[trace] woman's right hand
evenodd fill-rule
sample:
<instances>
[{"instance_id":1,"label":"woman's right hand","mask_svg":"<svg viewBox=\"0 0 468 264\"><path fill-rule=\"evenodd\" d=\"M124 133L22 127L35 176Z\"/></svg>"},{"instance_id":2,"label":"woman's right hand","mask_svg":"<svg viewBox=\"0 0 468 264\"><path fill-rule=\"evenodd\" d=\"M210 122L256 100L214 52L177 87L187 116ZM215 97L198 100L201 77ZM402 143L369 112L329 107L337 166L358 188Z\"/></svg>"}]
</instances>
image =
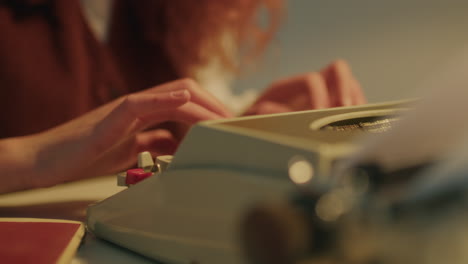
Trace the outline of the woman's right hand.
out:
<instances>
[{"instance_id":1,"label":"woman's right hand","mask_svg":"<svg viewBox=\"0 0 468 264\"><path fill-rule=\"evenodd\" d=\"M180 122L190 125L203 120L223 118L232 116L216 99L198 87L197 83L188 79L183 79L154 87L144 91L128 95L111 102L67 123L41 133L23 137L0 140L0 167L2 184L0 188L0 193L30 188L43 187L73 180L112 173L125 169L134 164L138 153L146 150L156 152L160 141L168 136L166 132L159 130L146 130L165 121L173 121Z\"/></svg>"}]
</instances>

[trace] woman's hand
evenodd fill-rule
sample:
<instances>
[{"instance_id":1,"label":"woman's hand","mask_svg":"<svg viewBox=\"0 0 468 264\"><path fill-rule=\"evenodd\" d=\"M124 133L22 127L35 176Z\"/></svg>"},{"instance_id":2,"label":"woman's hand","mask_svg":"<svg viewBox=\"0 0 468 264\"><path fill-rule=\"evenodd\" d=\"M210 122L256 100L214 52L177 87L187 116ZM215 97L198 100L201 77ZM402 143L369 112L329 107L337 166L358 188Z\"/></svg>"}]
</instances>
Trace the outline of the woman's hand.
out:
<instances>
[{"instance_id":1,"label":"woman's hand","mask_svg":"<svg viewBox=\"0 0 468 264\"><path fill-rule=\"evenodd\" d=\"M338 60L327 67L320 72L314 72L278 81L271 85L245 113L245 115L266 114L326 108L331 107L356 105L366 103L366 100L359 83L354 77L348 64L344 61Z\"/></svg>"},{"instance_id":2,"label":"woman's hand","mask_svg":"<svg viewBox=\"0 0 468 264\"><path fill-rule=\"evenodd\" d=\"M164 147L161 143L170 136L166 130L145 130L165 121L173 121L180 122L190 125L202 120L223 118L231 116L220 103L212 97L201 92L196 83L190 80L179 80L152 88L141 92L125 96L92 111L80 117L62 125L41 133L24 137L0 140L0 166L2 182L0 192L4 192L30 188L50 186L59 183L84 178L112 173L127 168L135 163L137 153L146 150L158 152L158 147Z\"/></svg>"}]
</instances>

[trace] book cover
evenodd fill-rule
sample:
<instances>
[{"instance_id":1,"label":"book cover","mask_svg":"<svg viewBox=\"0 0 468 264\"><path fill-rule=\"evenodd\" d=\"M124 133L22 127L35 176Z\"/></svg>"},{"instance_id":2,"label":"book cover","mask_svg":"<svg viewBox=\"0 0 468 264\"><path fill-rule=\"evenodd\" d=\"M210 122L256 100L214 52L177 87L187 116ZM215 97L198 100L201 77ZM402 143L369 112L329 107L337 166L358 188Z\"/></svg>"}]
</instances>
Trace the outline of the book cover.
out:
<instances>
[{"instance_id":1,"label":"book cover","mask_svg":"<svg viewBox=\"0 0 468 264\"><path fill-rule=\"evenodd\" d=\"M70 263L85 233L84 225L80 222L66 220L44 219L20 218L0 218L0 263L7 263L23 264L30 263L40 264L63 263Z\"/></svg>"}]
</instances>

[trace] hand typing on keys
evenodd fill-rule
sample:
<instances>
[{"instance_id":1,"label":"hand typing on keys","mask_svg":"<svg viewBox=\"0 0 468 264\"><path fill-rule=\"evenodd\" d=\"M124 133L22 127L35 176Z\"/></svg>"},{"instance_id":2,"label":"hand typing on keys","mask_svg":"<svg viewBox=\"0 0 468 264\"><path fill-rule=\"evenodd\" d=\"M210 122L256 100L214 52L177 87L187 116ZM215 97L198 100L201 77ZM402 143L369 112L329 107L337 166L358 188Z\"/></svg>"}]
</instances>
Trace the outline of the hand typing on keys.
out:
<instances>
[{"instance_id":1,"label":"hand typing on keys","mask_svg":"<svg viewBox=\"0 0 468 264\"><path fill-rule=\"evenodd\" d=\"M231 116L229 112L211 95L199 88L193 80L183 79L154 87L150 89L119 98L82 116L62 125L40 133L28 136L0 140L0 167L3 177L8 178L0 188L0 193L30 188L44 187L81 178L110 174L131 167L138 153L144 150L150 150L157 153L158 142L167 139L167 134L162 134L149 128L166 121L174 121L191 125L201 120L216 119Z\"/></svg>"}]
</instances>

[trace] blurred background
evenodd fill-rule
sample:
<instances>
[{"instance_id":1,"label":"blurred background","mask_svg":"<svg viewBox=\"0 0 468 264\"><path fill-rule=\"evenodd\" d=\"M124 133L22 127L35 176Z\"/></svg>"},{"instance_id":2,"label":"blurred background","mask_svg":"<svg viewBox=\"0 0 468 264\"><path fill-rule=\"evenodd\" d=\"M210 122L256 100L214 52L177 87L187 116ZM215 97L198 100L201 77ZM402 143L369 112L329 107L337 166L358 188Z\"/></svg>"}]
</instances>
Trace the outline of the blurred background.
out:
<instances>
[{"instance_id":1,"label":"blurred background","mask_svg":"<svg viewBox=\"0 0 468 264\"><path fill-rule=\"evenodd\" d=\"M243 76L233 84L235 91L239 92L249 88L264 89L272 80L309 71L318 71L336 58L343 58L351 64L354 73L361 83L370 103L413 97L423 82L444 68L445 65L468 45L468 1L464 0L303 0L289 0L287 16L277 37L267 53L263 62L258 69Z\"/></svg>"}]
</instances>

